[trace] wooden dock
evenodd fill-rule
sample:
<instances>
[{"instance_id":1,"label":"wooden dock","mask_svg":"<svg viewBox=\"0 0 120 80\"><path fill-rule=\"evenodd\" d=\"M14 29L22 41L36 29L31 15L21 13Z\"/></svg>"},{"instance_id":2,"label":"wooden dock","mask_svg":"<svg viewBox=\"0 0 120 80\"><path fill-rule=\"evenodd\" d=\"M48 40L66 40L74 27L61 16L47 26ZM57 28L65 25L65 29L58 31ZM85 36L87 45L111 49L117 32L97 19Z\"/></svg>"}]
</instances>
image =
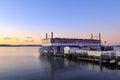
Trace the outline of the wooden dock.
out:
<instances>
[{"instance_id":1,"label":"wooden dock","mask_svg":"<svg viewBox=\"0 0 120 80\"><path fill-rule=\"evenodd\" d=\"M79 60L85 61L97 63L102 64L106 64L110 65L108 64L112 65L110 64L120 66L120 56L110 56L112 57L104 55L98 56L90 55L90 56L85 54L81 54L83 55L76 53L71 53L67 54L59 53L55 53L57 54L53 54L52 56L66 58L68 58L72 60L76 60L81 61Z\"/></svg>"}]
</instances>

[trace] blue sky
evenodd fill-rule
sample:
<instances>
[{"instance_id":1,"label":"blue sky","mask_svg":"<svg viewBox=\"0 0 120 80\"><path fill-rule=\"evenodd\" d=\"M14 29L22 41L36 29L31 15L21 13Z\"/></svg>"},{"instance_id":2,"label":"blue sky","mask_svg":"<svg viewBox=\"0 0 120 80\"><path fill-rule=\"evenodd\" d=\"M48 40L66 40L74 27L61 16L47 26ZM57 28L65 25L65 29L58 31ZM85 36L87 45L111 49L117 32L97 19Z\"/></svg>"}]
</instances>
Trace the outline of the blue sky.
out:
<instances>
[{"instance_id":1,"label":"blue sky","mask_svg":"<svg viewBox=\"0 0 120 80\"><path fill-rule=\"evenodd\" d=\"M33 37L35 40L34 44L38 44L40 42L38 41L41 37L42 39L47 31L49 34L52 30L54 32L56 37L64 37L83 38L89 38L89 35L92 33L96 35L100 32L101 32L103 36L102 37L103 42L107 40L109 44L119 44L120 42L120 36L119 38L120 31L119 33L120 27L120 1L118 0L0 0L0 29L1 35L0 33L1 38L6 37L11 37L18 36L23 37L19 39L22 39L28 36Z\"/></svg>"}]
</instances>

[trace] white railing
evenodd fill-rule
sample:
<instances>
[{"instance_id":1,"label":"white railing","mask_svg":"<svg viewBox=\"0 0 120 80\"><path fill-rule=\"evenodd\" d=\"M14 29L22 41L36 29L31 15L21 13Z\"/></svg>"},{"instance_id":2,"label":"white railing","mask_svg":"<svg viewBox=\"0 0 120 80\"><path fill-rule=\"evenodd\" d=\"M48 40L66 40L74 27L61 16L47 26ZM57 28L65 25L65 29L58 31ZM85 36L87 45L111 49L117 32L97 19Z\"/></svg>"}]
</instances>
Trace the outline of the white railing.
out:
<instances>
[{"instance_id":1,"label":"white railing","mask_svg":"<svg viewBox=\"0 0 120 80\"><path fill-rule=\"evenodd\" d=\"M70 52L75 53L80 53L78 54L83 53L87 53L89 57L90 56L97 56L106 55L112 57L110 56L115 56L115 54L116 56L115 51L94 51L82 50L70 50Z\"/></svg>"},{"instance_id":2,"label":"white railing","mask_svg":"<svg viewBox=\"0 0 120 80\"><path fill-rule=\"evenodd\" d=\"M90 45L101 45L99 44L88 44L82 43L78 44L72 43L45 43L41 45L46 46L77 46Z\"/></svg>"}]
</instances>

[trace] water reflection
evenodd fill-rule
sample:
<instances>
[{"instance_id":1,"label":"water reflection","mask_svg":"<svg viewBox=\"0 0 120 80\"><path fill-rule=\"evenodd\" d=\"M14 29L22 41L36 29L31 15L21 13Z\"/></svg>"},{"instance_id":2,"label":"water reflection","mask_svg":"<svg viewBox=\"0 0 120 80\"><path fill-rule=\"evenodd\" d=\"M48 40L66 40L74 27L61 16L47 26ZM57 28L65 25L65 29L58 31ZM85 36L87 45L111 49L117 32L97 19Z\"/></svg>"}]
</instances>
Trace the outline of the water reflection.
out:
<instances>
[{"instance_id":1,"label":"water reflection","mask_svg":"<svg viewBox=\"0 0 120 80\"><path fill-rule=\"evenodd\" d=\"M120 77L120 71L116 69L119 69L114 66L102 65L94 63L87 62L83 61L79 61L79 62L74 61L63 58L56 57L46 56L41 56L43 55L39 56L40 61L42 61L42 65L43 65L46 71L49 75L50 80L67 80L71 79L69 80L82 79L87 80L92 79L103 80L107 79L111 80L118 79L120 78L119 75ZM107 76L109 77L106 77Z\"/></svg>"},{"instance_id":2,"label":"water reflection","mask_svg":"<svg viewBox=\"0 0 120 80\"><path fill-rule=\"evenodd\" d=\"M77 61L70 60L62 58L57 57L45 56L40 56L39 53L39 48L35 47L1 47L0 50L0 80L91 80L89 79L96 80L119 80L120 78L120 73L119 69L114 66L112 67L105 65L93 64L93 62Z\"/></svg>"}]
</instances>

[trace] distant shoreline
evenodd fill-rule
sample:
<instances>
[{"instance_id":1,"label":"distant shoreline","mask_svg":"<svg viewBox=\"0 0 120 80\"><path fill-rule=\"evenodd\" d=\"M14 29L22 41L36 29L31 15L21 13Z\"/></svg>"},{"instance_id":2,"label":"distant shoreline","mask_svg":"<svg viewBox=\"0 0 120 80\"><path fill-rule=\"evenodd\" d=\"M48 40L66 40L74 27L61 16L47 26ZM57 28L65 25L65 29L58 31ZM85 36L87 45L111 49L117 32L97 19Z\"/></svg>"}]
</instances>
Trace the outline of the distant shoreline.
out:
<instances>
[{"instance_id":1,"label":"distant shoreline","mask_svg":"<svg viewBox=\"0 0 120 80\"><path fill-rule=\"evenodd\" d=\"M41 45L0 45L0 47L41 47Z\"/></svg>"}]
</instances>

